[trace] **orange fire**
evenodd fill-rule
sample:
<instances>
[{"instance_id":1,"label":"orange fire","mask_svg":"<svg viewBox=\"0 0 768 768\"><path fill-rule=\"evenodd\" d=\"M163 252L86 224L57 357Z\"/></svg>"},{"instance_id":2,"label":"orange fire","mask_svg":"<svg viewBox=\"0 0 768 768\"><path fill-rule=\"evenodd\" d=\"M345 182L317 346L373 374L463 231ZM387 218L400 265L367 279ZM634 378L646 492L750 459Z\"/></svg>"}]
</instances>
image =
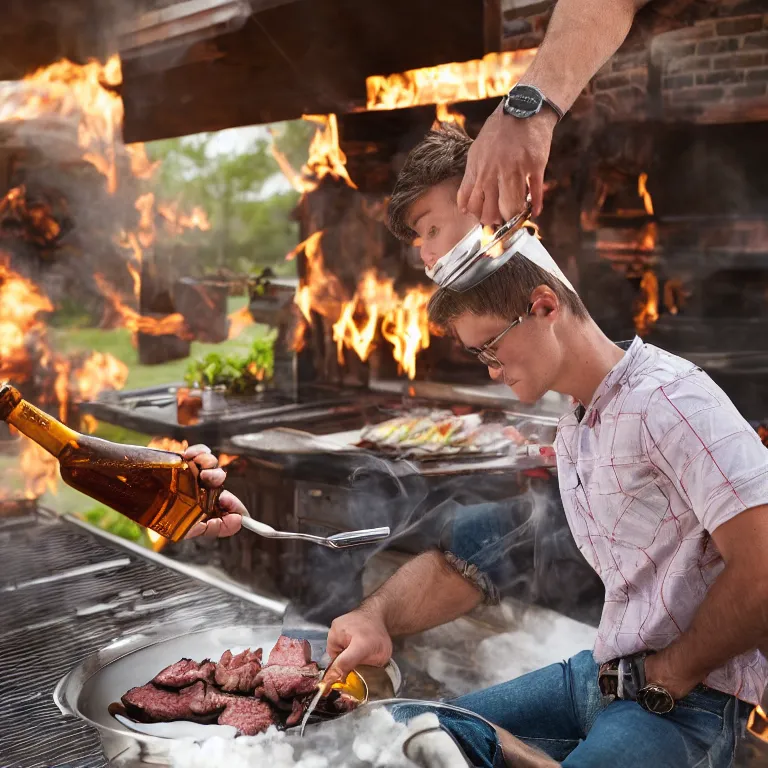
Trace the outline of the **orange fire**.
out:
<instances>
[{"instance_id":1,"label":"orange fire","mask_svg":"<svg viewBox=\"0 0 768 768\"><path fill-rule=\"evenodd\" d=\"M638 308L634 316L634 322L637 334L642 336L648 333L658 320L659 316L659 287L658 280L655 274L650 269L645 271L641 280L640 289L641 295L638 302Z\"/></svg>"},{"instance_id":2,"label":"orange fire","mask_svg":"<svg viewBox=\"0 0 768 768\"><path fill-rule=\"evenodd\" d=\"M465 131L466 123L466 116L459 112L454 106L449 104L440 103L436 105L436 116L433 128L439 128L440 124L454 124Z\"/></svg>"},{"instance_id":3,"label":"orange fire","mask_svg":"<svg viewBox=\"0 0 768 768\"><path fill-rule=\"evenodd\" d=\"M643 200L646 213L650 216L654 216L654 211L652 198L646 187L648 177L648 173L640 173L638 180L638 194Z\"/></svg>"},{"instance_id":4,"label":"orange fire","mask_svg":"<svg viewBox=\"0 0 768 768\"><path fill-rule=\"evenodd\" d=\"M179 235L188 229L197 229L201 231L209 231L211 227L210 223L206 214L200 207L195 206L189 214L179 210L178 203L158 205L158 213L163 217L167 231L171 234L175 235Z\"/></svg>"},{"instance_id":5,"label":"orange fire","mask_svg":"<svg viewBox=\"0 0 768 768\"><path fill-rule=\"evenodd\" d=\"M536 49L487 54L483 59L452 63L408 71L386 76L369 76L366 80L367 100L366 109L371 110L386 110L433 104L447 104L503 96L514 86L533 60Z\"/></svg>"},{"instance_id":6,"label":"orange fire","mask_svg":"<svg viewBox=\"0 0 768 768\"><path fill-rule=\"evenodd\" d=\"M140 333L153 336L166 335L174 335L184 339L191 339L192 335L186 325L186 321L180 313L176 313L156 318L143 316L135 310L127 306L120 295L106 280L102 275L94 273L94 279L101 292L110 304L110 310L118 319L118 326L128 328L133 334Z\"/></svg>"},{"instance_id":7,"label":"orange fire","mask_svg":"<svg viewBox=\"0 0 768 768\"><path fill-rule=\"evenodd\" d=\"M188 449L188 440L179 441L166 437L153 437L148 444L148 447L156 449L181 454Z\"/></svg>"},{"instance_id":8,"label":"orange fire","mask_svg":"<svg viewBox=\"0 0 768 768\"><path fill-rule=\"evenodd\" d=\"M749 716L747 724L747 729L753 736L768 744L768 714L764 711L762 707L758 705L752 711Z\"/></svg>"},{"instance_id":9,"label":"orange fire","mask_svg":"<svg viewBox=\"0 0 768 768\"><path fill-rule=\"evenodd\" d=\"M44 247L52 243L58 236L61 230L60 226L51 213L50 207L43 202L29 203L27 199L25 185L10 190L0 202L0 220L12 219L17 221L23 228L25 238L39 246Z\"/></svg>"},{"instance_id":10,"label":"orange fire","mask_svg":"<svg viewBox=\"0 0 768 768\"><path fill-rule=\"evenodd\" d=\"M274 132L272 137L271 151L284 175L298 192L306 194L316 189L320 181L328 175L337 180L342 180L352 188L357 189L346 169L346 157L339 144L338 121L335 114L328 115L304 115L303 119L313 122L317 127L309 148L309 157L299 174L294 170L285 156L276 146Z\"/></svg>"}]
</instances>

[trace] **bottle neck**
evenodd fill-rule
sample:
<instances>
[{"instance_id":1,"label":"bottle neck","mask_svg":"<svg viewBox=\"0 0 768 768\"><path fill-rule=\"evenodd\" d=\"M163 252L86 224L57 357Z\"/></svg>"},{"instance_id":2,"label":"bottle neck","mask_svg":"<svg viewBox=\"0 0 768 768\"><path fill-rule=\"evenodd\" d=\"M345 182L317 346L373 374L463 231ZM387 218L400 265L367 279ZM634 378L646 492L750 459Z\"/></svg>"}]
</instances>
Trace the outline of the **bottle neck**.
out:
<instances>
[{"instance_id":1,"label":"bottle neck","mask_svg":"<svg viewBox=\"0 0 768 768\"><path fill-rule=\"evenodd\" d=\"M26 401L22 399L8 415L6 421L57 458L68 445L77 445L79 437L78 433Z\"/></svg>"}]
</instances>

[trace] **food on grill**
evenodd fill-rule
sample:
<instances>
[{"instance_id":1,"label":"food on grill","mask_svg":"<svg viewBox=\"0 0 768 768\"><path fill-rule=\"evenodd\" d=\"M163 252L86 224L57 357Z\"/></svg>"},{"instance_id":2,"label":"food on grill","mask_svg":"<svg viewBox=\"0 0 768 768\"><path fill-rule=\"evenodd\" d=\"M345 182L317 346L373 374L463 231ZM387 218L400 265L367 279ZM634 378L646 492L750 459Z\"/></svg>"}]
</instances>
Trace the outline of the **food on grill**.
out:
<instances>
[{"instance_id":1,"label":"food on grill","mask_svg":"<svg viewBox=\"0 0 768 768\"><path fill-rule=\"evenodd\" d=\"M152 681L155 685L175 689L179 689L199 681L214 683L214 674L216 667L214 663L207 659L200 663L185 658L169 666L156 675Z\"/></svg>"},{"instance_id":2,"label":"food on grill","mask_svg":"<svg viewBox=\"0 0 768 768\"><path fill-rule=\"evenodd\" d=\"M273 725L290 727L300 722L307 704L316 691L321 675L318 665L311 660L311 647L307 641L281 636L272 650L266 665L262 667L262 649L247 649L234 656L230 650L225 651L216 665L208 659L200 662L185 658L163 669L147 684L130 689L122 698L125 714L137 721L147 723L181 720L235 726L241 734L251 736L263 732ZM349 712L361 703L349 693L334 690L326 698L324 712L335 714Z\"/></svg>"},{"instance_id":3,"label":"food on grill","mask_svg":"<svg viewBox=\"0 0 768 768\"><path fill-rule=\"evenodd\" d=\"M383 423L367 427L362 430L358 446L406 456L452 455L461 453L490 454L503 454L512 452L518 447L531 441L502 415L501 420L486 421L483 413L456 415L449 411L414 411L409 416L398 417Z\"/></svg>"},{"instance_id":4,"label":"food on grill","mask_svg":"<svg viewBox=\"0 0 768 768\"><path fill-rule=\"evenodd\" d=\"M230 692L251 693L256 689L258 676L261 670L262 650L258 648L254 653L247 649L234 657L230 650L225 651L220 660L215 666L215 682L223 691Z\"/></svg>"}]
</instances>

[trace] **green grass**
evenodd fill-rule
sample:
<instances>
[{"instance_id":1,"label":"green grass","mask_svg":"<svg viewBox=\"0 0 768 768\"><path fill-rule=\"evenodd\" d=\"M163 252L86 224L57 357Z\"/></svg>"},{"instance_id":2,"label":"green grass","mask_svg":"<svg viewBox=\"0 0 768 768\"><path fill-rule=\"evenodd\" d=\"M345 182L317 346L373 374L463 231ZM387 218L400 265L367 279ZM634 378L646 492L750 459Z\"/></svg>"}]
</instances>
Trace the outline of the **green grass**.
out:
<instances>
[{"instance_id":1,"label":"green grass","mask_svg":"<svg viewBox=\"0 0 768 768\"><path fill-rule=\"evenodd\" d=\"M268 330L266 326L258 325L247 326L237 338L218 344L192 342L190 358L149 366L139 364L137 351L132 344L131 333L125 329L105 330L83 327L77 321L70 327L58 327L49 329L53 346L59 354L75 353L80 351L109 353L126 364L130 370L124 388L133 389L182 382L188 365L191 359L202 357L211 351L230 353L246 353L255 339L262 337ZM57 494L46 493L41 502L62 513L95 514L95 510L103 508L91 499L70 488L60 481ZM115 442L139 445L147 445L150 436L101 422L95 435ZM229 314L247 305L247 297L229 298L228 309ZM4 474L3 469L18 469L15 459L0 457L0 471Z\"/></svg>"}]
</instances>

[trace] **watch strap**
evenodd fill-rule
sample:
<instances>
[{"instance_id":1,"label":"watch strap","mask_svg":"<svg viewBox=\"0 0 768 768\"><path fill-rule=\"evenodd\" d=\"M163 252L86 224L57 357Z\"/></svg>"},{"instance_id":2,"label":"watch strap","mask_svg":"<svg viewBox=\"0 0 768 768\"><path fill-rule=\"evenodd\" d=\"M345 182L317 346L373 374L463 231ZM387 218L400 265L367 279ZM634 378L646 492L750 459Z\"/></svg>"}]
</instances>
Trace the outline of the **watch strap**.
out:
<instances>
[{"instance_id":1,"label":"watch strap","mask_svg":"<svg viewBox=\"0 0 768 768\"><path fill-rule=\"evenodd\" d=\"M563 110L551 100L549 98L542 94L543 98L543 103L549 106L555 113L557 115L558 121L562 120L564 116Z\"/></svg>"}]
</instances>

